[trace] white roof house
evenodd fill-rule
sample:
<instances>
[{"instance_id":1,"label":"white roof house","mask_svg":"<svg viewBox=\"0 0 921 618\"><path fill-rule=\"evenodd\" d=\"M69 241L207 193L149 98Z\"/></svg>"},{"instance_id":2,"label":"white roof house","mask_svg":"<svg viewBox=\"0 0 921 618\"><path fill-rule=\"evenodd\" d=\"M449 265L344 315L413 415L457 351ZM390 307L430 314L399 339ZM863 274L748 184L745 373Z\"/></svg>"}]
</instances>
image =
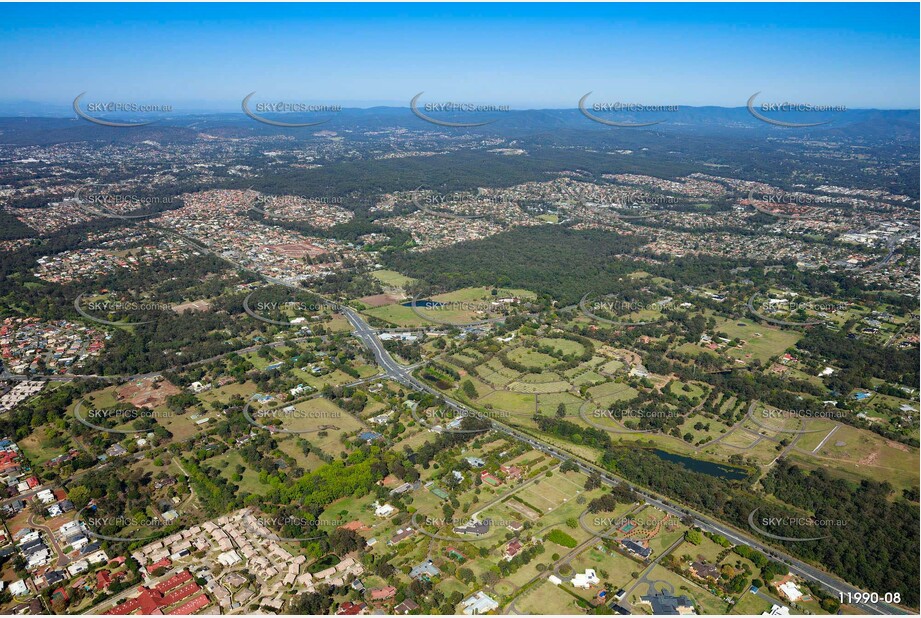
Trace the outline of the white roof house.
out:
<instances>
[{"instance_id":1,"label":"white roof house","mask_svg":"<svg viewBox=\"0 0 921 618\"><path fill-rule=\"evenodd\" d=\"M594 569L586 569L585 573L579 573L575 574L571 582L575 587L586 589L593 585L600 583L600 579L598 578Z\"/></svg>"},{"instance_id":2,"label":"white roof house","mask_svg":"<svg viewBox=\"0 0 921 618\"><path fill-rule=\"evenodd\" d=\"M491 611L498 609L499 605L496 601L487 595L482 590L472 596L464 600L462 604L464 608L463 613L466 615L479 615L486 614Z\"/></svg>"},{"instance_id":3,"label":"white roof house","mask_svg":"<svg viewBox=\"0 0 921 618\"><path fill-rule=\"evenodd\" d=\"M10 593L14 596L21 596L27 594L29 591L28 587L24 580L21 579L17 581L12 583L9 588Z\"/></svg>"},{"instance_id":4,"label":"white roof house","mask_svg":"<svg viewBox=\"0 0 921 618\"><path fill-rule=\"evenodd\" d=\"M795 602L802 598L803 595L794 582L789 581L781 585L777 588L789 599L793 602Z\"/></svg>"}]
</instances>

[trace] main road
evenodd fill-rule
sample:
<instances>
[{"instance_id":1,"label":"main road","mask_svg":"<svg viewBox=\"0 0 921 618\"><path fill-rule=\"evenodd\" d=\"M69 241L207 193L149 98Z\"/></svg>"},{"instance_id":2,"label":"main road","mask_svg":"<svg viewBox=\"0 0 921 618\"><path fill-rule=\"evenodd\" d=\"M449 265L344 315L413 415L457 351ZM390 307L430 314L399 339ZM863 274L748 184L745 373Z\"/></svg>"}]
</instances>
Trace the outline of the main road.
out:
<instances>
[{"instance_id":1,"label":"main road","mask_svg":"<svg viewBox=\"0 0 921 618\"><path fill-rule=\"evenodd\" d=\"M686 507L673 505L663 499L627 484L648 503L670 514L680 518L690 514L702 530L721 535L737 544L750 546L787 565L791 572L803 578L820 584L837 596L863 594L863 591L826 572L786 554L736 529ZM477 416L483 418L482 414L449 397L414 377L411 373L411 369L396 362L383 346L376 330L369 325L358 312L341 304L340 309L352 326L354 335L359 338L372 353L387 377L414 390L427 392L443 399L446 405L459 414ZM614 486L628 481L615 477L608 471L568 453L564 453L532 435L512 428L492 418L486 418L493 423L493 429L522 442L539 451L564 461L569 459L585 473L599 473L605 483ZM869 601L851 604L866 614L908 614L904 611L887 603ZM881 594L887 591L875 591Z\"/></svg>"},{"instance_id":2,"label":"main road","mask_svg":"<svg viewBox=\"0 0 921 618\"><path fill-rule=\"evenodd\" d=\"M720 534L737 543L748 545L786 563L792 572L806 579L818 582L836 594L862 594L862 591L823 571L780 552L741 532L689 509L674 507L662 500L634 487L634 491L652 505L678 517L692 513L701 529ZM405 367L396 362L383 346L376 331L355 311L347 306L330 303L343 313L353 328L353 332L372 353L387 377L409 388L430 393L443 399L448 406L460 414L472 415L483 418L483 414L447 396L412 376L410 367ZM512 428L494 419L486 419L491 421L493 429L528 444L533 448L563 461L570 460L586 473L598 472L605 483L614 486L626 481L622 479L616 479L606 470L572 455L562 453L554 447L531 435ZM893 614L908 613L883 602L866 602L852 604L864 613L873 614ZM264 281L295 289L302 289L292 282L257 273ZM219 257L245 270L252 270L223 256ZM190 238L174 230L164 229L190 242ZM207 253L211 253L210 249L198 247ZM890 259L893 249L884 261ZM887 591L875 591L881 594Z\"/></svg>"}]
</instances>

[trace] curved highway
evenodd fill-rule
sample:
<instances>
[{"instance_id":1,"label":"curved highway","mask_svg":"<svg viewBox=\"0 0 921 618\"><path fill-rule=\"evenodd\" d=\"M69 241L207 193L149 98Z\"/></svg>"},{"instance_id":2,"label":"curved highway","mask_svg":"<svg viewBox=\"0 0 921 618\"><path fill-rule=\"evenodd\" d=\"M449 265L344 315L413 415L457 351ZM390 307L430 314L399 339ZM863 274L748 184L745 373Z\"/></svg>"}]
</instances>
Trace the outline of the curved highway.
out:
<instances>
[{"instance_id":1,"label":"curved highway","mask_svg":"<svg viewBox=\"0 0 921 618\"><path fill-rule=\"evenodd\" d=\"M670 514L680 518L690 514L694 517L696 524L703 530L721 535L737 544L747 545L787 565L791 572L805 579L821 584L836 596L843 594L856 594L865 592L839 578L784 553L734 528L685 507L676 506L633 485L627 484L648 503ZM353 332L373 354L377 363L381 366L387 377L415 390L427 392L441 398L448 407L459 413L482 417L481 414L417 379L410 373L410 369L397 363L384 348L375 330L353 309L340 305L341 310L353 327ZM617 478L608 471L568 453L563 452L531 435L507 426L492 418L486 418L493 423L493 429L515 439L526 443L534 449L563 461L570 460L584 473L599 472L605 483L614 486L628 482ZM903 610L881 601L850 604L865 614L908 614Z\"/></svg>"}]
</instances>

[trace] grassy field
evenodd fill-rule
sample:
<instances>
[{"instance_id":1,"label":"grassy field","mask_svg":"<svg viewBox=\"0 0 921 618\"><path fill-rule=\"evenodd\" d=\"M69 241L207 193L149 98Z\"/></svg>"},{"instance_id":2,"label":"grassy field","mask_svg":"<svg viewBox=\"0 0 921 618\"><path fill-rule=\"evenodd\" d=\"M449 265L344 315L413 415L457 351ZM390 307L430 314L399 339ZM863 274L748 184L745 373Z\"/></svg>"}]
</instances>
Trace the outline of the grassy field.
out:
<instances>
[{"instance_id":1,"label":"grassy field","mask_svg":"<svg viewBox=\"0 0 921 618\"><path fill-rule=\"evenodd\" d=\"M208 463L220 470L220 476L237 484L241 491L257 494L259 494L265 490L267 486L262 485L259 481L259 474L251 469L247 466L238 452L231 450L219 456L209 459ZM241 465L246 468L242 475L242 480L238 481L232 481L237 465Z\"/></svg>"},{"instance_id":2,"label":"grassy field","mask_svg":"<svg viewBox=\"0 0 921 618\"><path fill-rule=\"evenodd\" d=\"M821 467L832 475L857 480L865 478L886 479L898 490L919 486L918 449L888 440L871 432L844 425L842 425L817 453L806 456L796 453L792 457L810 468Z\"/></svg>"},{"instance_id":3,"label":"grassy field","mask_svg":"<svg viewBox=\"0 0 921 618\"><path fill-rule=\"evenodd\" d=\"M565 355L578 355L585 352L585 346L578 342L562 338L539 338L538 343L543 346L549 346L554 348Z\"/></svg>"},{"instance_id":4,"label":"grassy field","mask_svg":"<svg viewBox=\"0 0 921 618\"><path fill-rule=\"evenodd\" d=\"M580 554L570 563L576 572L583 572L589 568L606 572L606 577L599 573L603 582L609 582L616 588L624 588L634 579L633 574L643 571L644 565L612 550L605 549L601 550L592 546Z\"/></svg>"},{"instance_id":5,"label":"grassy field","mask_svg":"<svg viewBox=\"0 0 921 618\"><path fill-rule=\"evenodd\" d=\"M394 288L404 288L415 281L414 279L403 275L395 271L385 269L372 272L371 276L378 280L382 285Z\"/></svg>"},{"instance_id":6,"label":"grassy field","mask_svg":"<svg viewBox=\"0 0 921 618\"><path fill-rule=\"evenodd\" d=\"M522 594L516 601L516 608L520 613L537 614L581 615L586 612L578 605L574 597L561 590L555 585L546 581Z\"/></svg>"},{"instance_id":7,"label":"grassy field","mask_svg":"<svg viewBox=\"0 0 921 618\"><path fill-rule=\"evenodd\" d=\"M494 410L506 411L513 416L520 416L529 417L534 414L535 408L535 396L532 394L516 393L507 391L494 391L478 400L482 404L488 404L492 406Z\"/></svg>"},{"instance_id":8,"label":"grassy field","mask_svg":"<svg viewBox=\"0 0 921 618\"><path fill-rule=\"evenodd\" d=\"M38 466L59 455L68 451L70 441L66 434L55 429L50 425L44 425L35 429L31 434L17 442L26 459L34 466Z\"/></svg>"},{"instance_id":9,"label":"grassy field","mask_svg":"<svg viewBox=\"0 0 921 618\"><path fill-rule=\"evenodd\" d=\"M753 593L746 591L737 601L733 606L730 613L734 615L759 615L771 609L772 604Z\"/></svg>"},{"instance_id":10,"label":"grassy field","mask_svg":"<svg viewBox=\"0 0 921 618\"><path fill-rule=\"evenodd\" d=\"M592 400L605 407L616 401L623 401L632 399L638 394L636 390L627 384L619 382L611 382L593 387L587 391Z\"/></svg>"},{"instance_id":11,"label":"grassy field","mask_svg":"<svg viewBox=\"0 0 921 618\"><path fill-rule=\"evenodd\" d=\"M315 397L294 405L294 412L286 413L279 408L273 410L277 419L282 421L281 428L292 431L304 432L299 435L326 453L335 456L345 449L340 440L341 435L362 430L364 426L351 415L342 410L332 402L322 397ZM258 424L264 425L273 416L258 416L252 413Z\"/></svg>"},{"instance_id":12,"label":"grassy field","mask_svg":"<svg viewBox=\"0 0 921 618\"><path fill-rule=\"evenodd\" d=\"M726 333L730 339L737 338L746 342L741 347L729 349L728 354L749 363L752 359L758 359L765 363L769 358L780 355L787 349L794 345L801 337L800 333L770 326L747 319L739 319L729 320L715 316L716 320L716 331Z\"/></svg>"},{"instance_id":13,"label":"grassy field","mask_svg":"<svg viewBox=\"0 0 921 618\"><path fill-rule=\"evenodd\" d=\"M509 297L534 298L534 294L525 290L512 290L500 289L497 295L492 296L492 288L480 287L470 287L432 296L431 300L445 304L445 306L428 309L421 307L414 308L397 303L369 309L362 312L367 315L381 319L398 326L419 326L435 324L443 322L459 324L463 324L496 317L490 308L490 303L497 298Z\"/></svg>"},{"instance_id":14,"label":"grassy field","mask_svg":"<svg viewBox=\"0 0 921 618\"><path fill-rule=\"evenodd\" d=\"M547 416L555 415L558 407L561 402L564 406L567 417L577 418L579 409L583 405L584 401L569 393L564 393L554 393L538 395L538 407L541 413Z\"/></svg>"},{"instance_id":15,"label":"grassy field","mask_svg":"<svg viewBox=\"0 0 921 618\"><path fill-rule=\"evenodd\" d=\"M525 367L542 369L554 366L559 364L558 360L551 356L526 347L519 347L508 352L509 359L525 366Z\"/></svg>"},{"instance_id":16,"label":"grassy field","mask_svg":"<svg viewBox=\"0 0 921 618\"><path fill-rule=\"evenodd\" d=\"M692 401L695 404L699 402L706 392L705 387L693 382L687 383L676 380L671 382L667 391L678 397L686 397Z\"/></svg>"},{"instance_id":17,"label":"grassy field","mask_svg":"<svg viewBox=\"0 0 921 618\"><path fill-rule=\"evenodd\" d=\"M725 433L730 427L720 421L709 418L698 412L688 417L680 428L682 435L689 431L693 436L692 442L696 444L701 441L708 442ZM700 430L694 429L694 426L698 423L702 423L705 428ZM705 429L708 425L710 429Z\"/></svg>"}]
</instances>

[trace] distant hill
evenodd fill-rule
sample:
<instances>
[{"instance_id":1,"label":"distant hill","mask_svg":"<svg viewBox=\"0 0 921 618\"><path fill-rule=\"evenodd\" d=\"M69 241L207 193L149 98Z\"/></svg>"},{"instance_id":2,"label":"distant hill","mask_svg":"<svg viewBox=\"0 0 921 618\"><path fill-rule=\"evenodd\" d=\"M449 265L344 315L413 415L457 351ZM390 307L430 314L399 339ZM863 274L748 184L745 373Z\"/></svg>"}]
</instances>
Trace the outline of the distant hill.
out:
<instances>
[{"instance_id":1,"label":"distant hill","mask_svg":"<svg viewBox=\"0 0 921 618\"><path fill-rule=\"evenodd\" d=\"M262 124L241 113L158 115L156 124L128 129L99 126L71 115L57 117L45 115L0 117L0 144L46 144L77 141L111 141L128 143L147 140L162 142L187 142L196 140L203 134L229 138L265 135L283 135L310 138L318 131L350 131L356 133L402 128L417 131L426 131L453 136L464 134L481 136L524 137L570 130L579 132L628 134L645 132L711 135L726 134L808 138L813 140L836 139L879 141L919 141L919 112L915 110L854 110L824 114L801 113L782 115L784 121L804 123L830 119L830 124L809 128L782 128L765 123L752 116L745 107L683 107L676 112L621 113L604 117L627 123L662 122L650 127L638 128L610 127L586 118L578 109L546 110L514 110L507 112L443 115L429 114L440 119L466 123L492 121L487 126L462 128L438 126L416 117L409 108L383 107L344 109L340 112L327 114L328 122L318 126L293 129ZM325 117L320 114L277 114L268 117L285 122L306 122ZM25 107L41 114L42 107Z\"/></svg>"}]
</instances>

